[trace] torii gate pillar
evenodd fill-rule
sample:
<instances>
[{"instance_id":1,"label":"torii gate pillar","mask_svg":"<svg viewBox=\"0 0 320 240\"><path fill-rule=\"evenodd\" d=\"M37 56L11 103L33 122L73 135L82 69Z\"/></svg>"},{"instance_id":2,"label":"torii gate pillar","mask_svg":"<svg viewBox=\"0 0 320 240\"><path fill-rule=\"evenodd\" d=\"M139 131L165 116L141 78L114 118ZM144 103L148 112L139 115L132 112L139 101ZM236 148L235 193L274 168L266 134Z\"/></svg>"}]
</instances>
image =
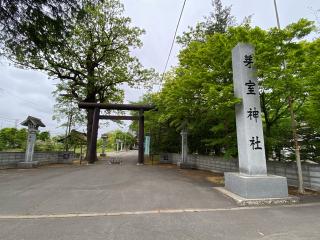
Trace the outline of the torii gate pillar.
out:
<instances>
[{"instance_id":1,"label":"torii gate pillar","mask_svg":"<svg viewBox=\"0 0 320 240\"><path fill-rule=\"evenodd\" d=\"M138 157L138 164L136 165L140 165L144 164L144 113L143 109L140 109L139 112L139 135L138 133L139 140Z\"/></svg>"}]
</instances>

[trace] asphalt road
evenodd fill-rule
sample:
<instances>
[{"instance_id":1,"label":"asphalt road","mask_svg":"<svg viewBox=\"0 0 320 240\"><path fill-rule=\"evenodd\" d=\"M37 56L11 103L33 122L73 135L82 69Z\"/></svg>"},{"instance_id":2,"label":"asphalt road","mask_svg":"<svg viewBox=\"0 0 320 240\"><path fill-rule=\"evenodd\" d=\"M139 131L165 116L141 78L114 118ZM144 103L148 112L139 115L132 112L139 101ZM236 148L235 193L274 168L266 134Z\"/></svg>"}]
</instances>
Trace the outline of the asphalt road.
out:
<instances>
[{"instance_id":1,"label":"asphalt road","mask_svg":"<svg viewBox=\"0 0 320 240\"><path fill-rule=\"evenodd\" d=\"M28 170L0 170L0 240L7 240L42 240L61 239L65 240L126 239L184 239L320 239L320 203L304 204L292 206L285 206L258 208L239 208L230 200L214 190L211 183L201 178L195 178L175 168L166 166L136 166L137 152L119 153L123 161L123 165L110 165L105 161L101 161L97 164L85 166L54 166Z\"/></svg>"}]
</instances>

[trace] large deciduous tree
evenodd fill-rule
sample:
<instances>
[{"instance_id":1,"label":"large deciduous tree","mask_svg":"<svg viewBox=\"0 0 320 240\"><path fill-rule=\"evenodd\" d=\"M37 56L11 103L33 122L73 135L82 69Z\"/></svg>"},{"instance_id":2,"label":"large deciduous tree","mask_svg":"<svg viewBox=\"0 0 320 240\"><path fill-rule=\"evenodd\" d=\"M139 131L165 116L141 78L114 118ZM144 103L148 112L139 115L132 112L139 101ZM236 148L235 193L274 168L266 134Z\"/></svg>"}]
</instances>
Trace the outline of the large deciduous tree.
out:
<instances>
[{"instance_id":1,"label":"large deciduous tree","mask_svg":"<svg viewBox=\"0 0 320 240\"><path fill-rule=\"evenodd\" d=\"M223 33L227 31L228 27L233 26L236 21L235 17L231 13L231 6L223 6L221 0L213 0L211 1L213 9L209 16L205 17L204 21L198 22L195 27L189 27L188 31L184 32L183 35L177 38L179 44L186 47L193 41L197 41L204 42L207 35L211 35L215 33Z\"/></svg>"},{"instance_id":2,"label":"large deciduous tree","mask_svg":"<svg viewBox=\"0 0 320 240\"><path fill-rule=\"evenodd\" d=\"M51 76L60 80L56 90L72 100L91 102L122 102L124 93L118 88L120 84L126 83L133 85L151 79L153 72L143 68L138 59L130 54L131 49L142 46L139 36L145 32L141 29L132 26L130 18L123 16L124 9L119 0L84 0L71 2L65 1L41 0L35 1L35 6L30 8L19 1L13 13L18 12L21 17L17 17L13 22L9 16L6 20L1 21L2 32L0 36L3 46L2 53L21 67L45 71ZM87 110L87 135L90 140L93 115L93 111ZM1 10L1 14L11 11L12 6L9 1L5 1ZM27 16L35 14L37 16L29 20ZM33 1L27 1L31 6Z\"/></svg>"},{"instance_id":3,"label":"large deciduous tree","mask_svg":"<svg viewBox=\"0 0 320 240\"><path fill-rule=\"evenodd\" d=\"M9 48L11 51L21 45L21 49L28 47L28 52L43 50L51 45L56 48L63 46L65 41L65 37L71 33L71 23L70 19L80 10L80 5L77 0L0 0L0 27L1 31L0 38L3 49L1 49L1 53L13 59L17 58L7 53Z\"/></svg>"}]
</instances>

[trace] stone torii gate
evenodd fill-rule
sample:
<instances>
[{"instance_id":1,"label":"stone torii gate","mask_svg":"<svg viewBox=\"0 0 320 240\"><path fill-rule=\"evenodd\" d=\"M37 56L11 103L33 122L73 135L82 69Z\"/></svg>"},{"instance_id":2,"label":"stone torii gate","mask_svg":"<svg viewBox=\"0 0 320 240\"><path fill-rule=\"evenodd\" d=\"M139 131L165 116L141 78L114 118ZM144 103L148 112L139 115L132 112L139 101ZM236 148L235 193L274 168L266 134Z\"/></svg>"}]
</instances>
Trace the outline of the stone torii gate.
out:
<instances>
[{"instance_id":1,"label":"stone torii gate","mask_svg":"<svg viewBox=\"0 0 320 240\"><path fill-rule=\"evenodd\" d=\"M138 160L138 164L144 164L144 111L148 111L156 108L150 105L123 104L106 104L98 103L80 102L78 105L80 109L93 109L93 119L91 137L89 140L88 153L87 159L91 162L95 161L96 157L97 135L98 133L99 119L112 120L139 120L139 135L138 133L139 141ZM139 116L121 116L100 115L100 109L111 110L124 110L139 111Z\"/></svg>"}]
</instances>

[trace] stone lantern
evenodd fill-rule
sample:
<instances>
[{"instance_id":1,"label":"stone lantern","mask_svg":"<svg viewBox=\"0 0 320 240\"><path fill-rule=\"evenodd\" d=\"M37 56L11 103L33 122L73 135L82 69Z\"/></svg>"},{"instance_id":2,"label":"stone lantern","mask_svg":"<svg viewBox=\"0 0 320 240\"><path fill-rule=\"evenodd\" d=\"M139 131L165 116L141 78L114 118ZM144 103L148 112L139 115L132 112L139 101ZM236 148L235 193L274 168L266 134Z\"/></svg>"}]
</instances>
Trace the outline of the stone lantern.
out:
<instances>
[{"instance_id":1,"label":"stone lantern","mask_svg":"<svg viewBox=\"0 0 320 240\"><path fill-rule=\"evenodd\" d=\"M36 140L36 133L38 132L38 128L41 127L45 127L45 126L40 119L30 116L28 116L26 120L21 123L22 126L24 126L28 127L27 147L26 150L25 156L25 160L24 162L20 162L18 163L18 167L25 168L31 168L38 165L38 161L33 161L34 148Z\"/></svg>"},{"instance_id":2,"label":"stone lantern","mask_svg":"<svg viewBox=\"0 0 320 240\"><path fill-rule=\"evenodd\" d=\"M180 136L181 134L181 158L179 162L176 164L181 168L192 168L194 167L193 164L189 163L188 160L188 127L187 129L188 121L186 120L184 120L180 126L179 129L181 129Z\"/></svg>"}]
</instances>

